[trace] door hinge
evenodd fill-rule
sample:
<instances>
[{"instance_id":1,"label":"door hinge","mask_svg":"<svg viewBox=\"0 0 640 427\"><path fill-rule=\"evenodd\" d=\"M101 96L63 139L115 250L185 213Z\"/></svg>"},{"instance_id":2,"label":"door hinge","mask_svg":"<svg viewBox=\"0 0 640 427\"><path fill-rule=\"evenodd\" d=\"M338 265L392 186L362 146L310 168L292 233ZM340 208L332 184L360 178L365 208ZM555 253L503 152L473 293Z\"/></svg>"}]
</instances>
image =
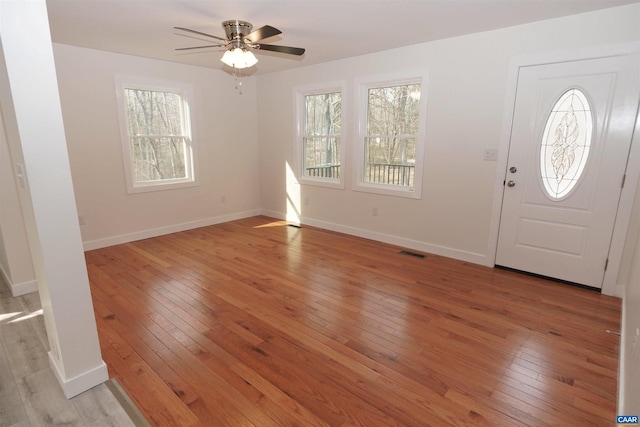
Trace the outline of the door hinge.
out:
<instances>
[{"instance_id":1,"label":"door hinge","mask_svg":"<svg viewBox=\"0 0 640 427\"><path fill-rule=\"evenodd\" d=\"M624 188L625 183L626 179L626 174L624 174L622 178L621 187L622 188Z\"/></svg>"},{"instance_id":2,"label":"door hinge","mask_svg":"<svg viewBox=\"0 0 640 427\"><path fill-rule=\"evenodd\" d=\"M607 258L605 262L604 271L606 271L608 266L609 259Z\"/></svg>"}]
</instances>

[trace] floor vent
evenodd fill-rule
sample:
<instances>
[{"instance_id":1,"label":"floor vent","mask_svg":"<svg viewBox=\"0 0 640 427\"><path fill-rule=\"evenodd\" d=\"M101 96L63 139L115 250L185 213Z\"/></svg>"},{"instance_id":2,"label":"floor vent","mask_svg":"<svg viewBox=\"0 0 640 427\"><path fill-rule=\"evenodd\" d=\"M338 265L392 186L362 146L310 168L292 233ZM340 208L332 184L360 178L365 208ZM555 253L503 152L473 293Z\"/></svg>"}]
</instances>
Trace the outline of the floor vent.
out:
<instances>
[{"instance_id":1,"label":"floor vent","mask_svg":"<svg viewBox=\"0 0 640 427\"><path fill-rule=\"evenodd\" d=\"M294 224L291 223L287 224L287 226L297 228L301 228L301 225L297 224Z\"/></svg>"},{"instance_id":2,"label":"floor vent","mask_svg":"<svg viewBox=\"0 0 640 427\"><path fill-rule=\"evenodd\" d=\"M400 254L412 256L418 258L425 258L426 256L426 255L418 253L405 250L401 250L400 253Z\"/></svg>"}]
</instances>

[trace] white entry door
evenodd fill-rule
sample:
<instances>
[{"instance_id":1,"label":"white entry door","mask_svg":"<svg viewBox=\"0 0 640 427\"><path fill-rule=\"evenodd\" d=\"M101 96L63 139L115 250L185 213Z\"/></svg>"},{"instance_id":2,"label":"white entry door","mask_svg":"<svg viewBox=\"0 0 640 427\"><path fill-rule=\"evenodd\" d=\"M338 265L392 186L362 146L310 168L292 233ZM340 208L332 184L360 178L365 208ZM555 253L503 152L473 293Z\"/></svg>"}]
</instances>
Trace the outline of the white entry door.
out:
<instances>
[{"instance_id":1,"label":"white entry door","mask_svg":"<svg viewBox=\"0 0 640 427\"><path fill-rule=\"evenodd\" d=\"M602 287L609 249L624 177L640 95L640 63L638 54L523 67L519 72L499 232L496 264L502 266L598 288Z\"/></svg>"}]
</instances>

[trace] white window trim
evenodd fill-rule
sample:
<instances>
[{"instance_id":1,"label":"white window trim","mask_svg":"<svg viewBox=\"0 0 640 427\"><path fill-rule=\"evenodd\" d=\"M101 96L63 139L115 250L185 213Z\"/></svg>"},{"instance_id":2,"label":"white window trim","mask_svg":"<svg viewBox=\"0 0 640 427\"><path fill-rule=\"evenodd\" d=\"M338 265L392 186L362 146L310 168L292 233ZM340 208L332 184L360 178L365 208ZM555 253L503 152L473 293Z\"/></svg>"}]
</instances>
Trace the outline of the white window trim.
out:
<instances>
[{"instance_id":1,"label":"white window trim","mask_svg":"<svg viewBox=\"0 0 640 427\"><path fill-rule=\"evenodd\" d=\"M339 82L325 83L298 87L294 88L295 106L295 130L296 134L294 139L295 143L294 151L295 157L295 170L299 184L309 185L341 189L345 188L346 162L346 130L347 128L345 119L348 106L346 96L346 82L341 81ZM340 178L331 178L313 177L305 176L304 152L303 145L305 114L305 97L309 95L316 95L330 92L340 92L341 96L341 128L339 137L340 139Z\"/></svg>"},{"instance_id":2,"label":"white window trim","mask_svg":"<svg viewBox=\"0 0 640 427\"><path fill-rule=\"evenodd\" d=\"M197 156L194 132L194 119L190 108L193 104L193 90L192 85L181 82L151 79L142 77L117 75L114 77L115 83L116 97L123 154L123 160L128 194L192 187L199 185L196 173ZM131 151L131 145L128 133L128 126L126 114L126 102L124 98L124 92L125 88L132 88L179 93L184 104L184 113L186 117L183 119L187 141L186 149L189 153L189 161L185 163L187 178L141 183L135 183L133 173L133 159Z\"/></svg>"},{"instance_id":3,"label":"white window trim","mask_svg":"<svg viewBox=\"0 0 640 427\"><path fill-rule=\"evenodd\" d=\"M366 77L356 80L357 100L359 106L358 117L358 124L354 138L357 142L354 146L354 157L356 165L354 169L353 186L355 191L359 191L387 195L418 199L422 199L422 187L425 147L427 96L428 70L417 71ZM421 94L419 108L418 131L416 135L416 151L414 185L413 189L398 186L374 183L364 181L364 155L365 145L364 141L367 134L368 90L372 88L403 85L421 83Z\"/></svg>"}]
</instances>

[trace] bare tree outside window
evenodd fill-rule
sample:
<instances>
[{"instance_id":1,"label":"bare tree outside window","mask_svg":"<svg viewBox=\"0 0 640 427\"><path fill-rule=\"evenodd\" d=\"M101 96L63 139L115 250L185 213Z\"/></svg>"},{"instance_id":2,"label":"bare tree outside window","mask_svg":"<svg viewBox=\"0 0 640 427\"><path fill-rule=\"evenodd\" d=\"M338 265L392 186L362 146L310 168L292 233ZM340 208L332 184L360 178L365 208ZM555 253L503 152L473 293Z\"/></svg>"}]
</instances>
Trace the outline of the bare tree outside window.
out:
<instances>
[{"instance_id":1,"label":"bare tree outside window","mask_svg":"<svg viewBox=\"0 0 640 427\"><path fill-rule=\"evenodd\" d=\"M336 179L340 177L340 147L341 115L341 92L336 92L317 94L304 96L304 133L303 140L304 176L310 176Z\"/></svg>"},{"instance_id":2,"label":"bare tree outside window","mask_svg":"<svg viewBox=\"0 0 640 427\"><path fill-rule=\"evenodd\" d=\"M414 183L416 154L416 140L418 132L420 95L421 87L420 83L394 86L370 88L368 91L367 132L365 143L364 181L374 183L413 187Z\"/></svg>"},{"instance_id":3,"label":"bare tree outside window","mask_svg":"<svg viewBox=\"0 0 640 427\"><path fill-rule=\"evenodd\" d=\"M187 138L184 125L184 104L180 94L171 92L125 88L126 110L133 166L133 175L135 183L181 179L187 178L186 160Z\"/></svg>"}]
</instances>

